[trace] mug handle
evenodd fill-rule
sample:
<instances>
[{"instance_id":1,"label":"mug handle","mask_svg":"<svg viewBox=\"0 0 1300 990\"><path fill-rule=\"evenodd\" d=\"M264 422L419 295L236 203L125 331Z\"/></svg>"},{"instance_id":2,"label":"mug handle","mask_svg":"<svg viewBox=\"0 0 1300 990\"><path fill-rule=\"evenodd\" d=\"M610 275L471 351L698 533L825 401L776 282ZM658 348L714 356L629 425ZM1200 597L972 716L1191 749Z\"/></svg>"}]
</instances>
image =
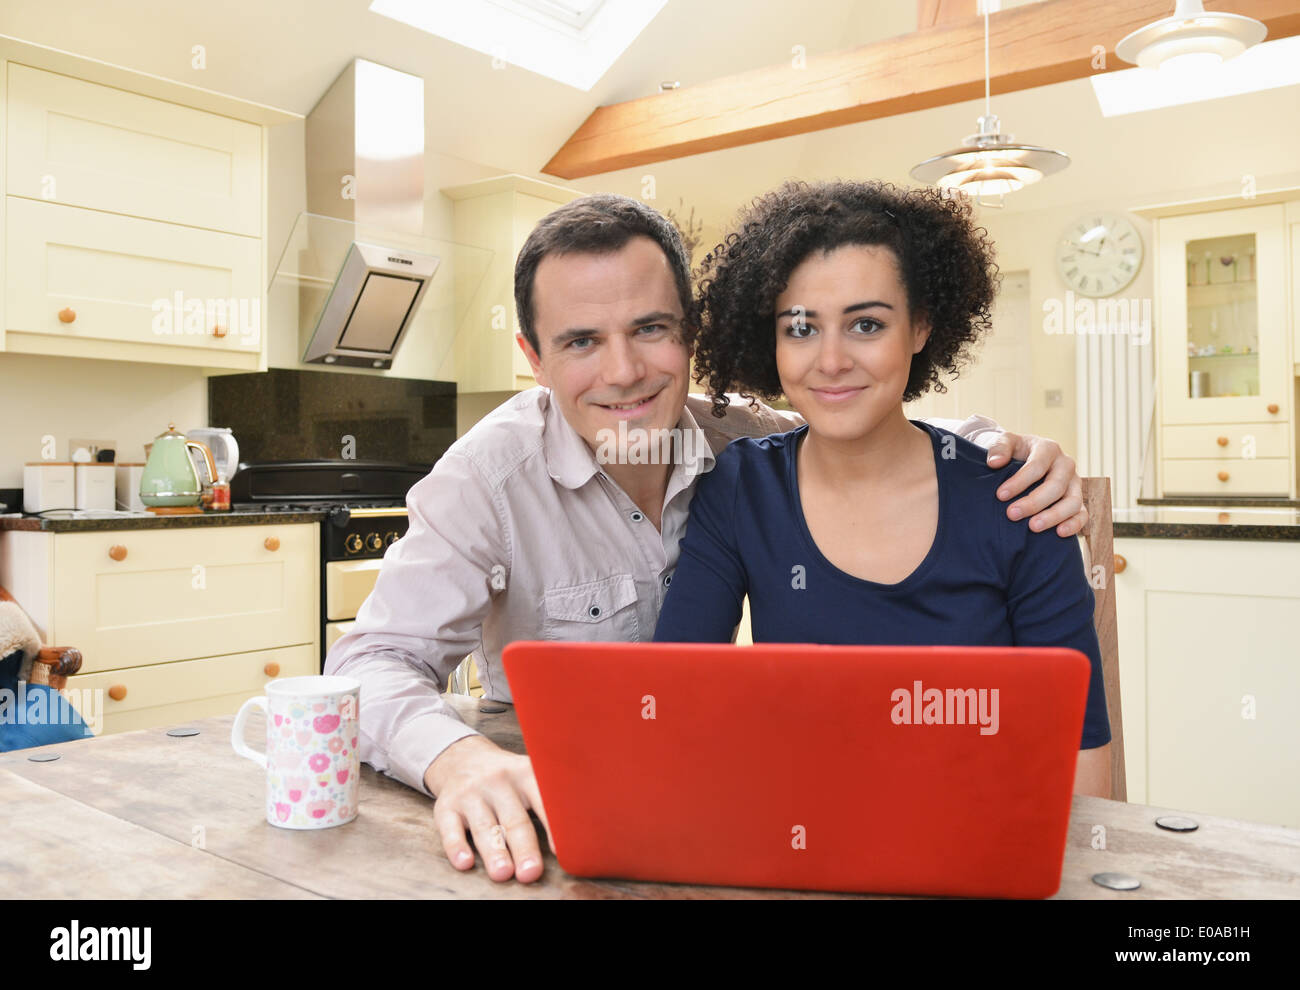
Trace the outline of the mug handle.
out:
<instances>
[{"instance_id":1,"label":"mug handle","mask_svg":"<svg viewBox=\"0 0 1300 990\"><path fill-rule=\"evenodd\" d=\"M267 759L266 755L250 748L243 740L244 729L250 709L254 707L260 708L265 716L267 712L267 698L263 696L256 696L245 701L237 713L232 729L231 741L234 751L239 755L258 763L263 769L267 769Z\"/></svg>"}]
</instances>

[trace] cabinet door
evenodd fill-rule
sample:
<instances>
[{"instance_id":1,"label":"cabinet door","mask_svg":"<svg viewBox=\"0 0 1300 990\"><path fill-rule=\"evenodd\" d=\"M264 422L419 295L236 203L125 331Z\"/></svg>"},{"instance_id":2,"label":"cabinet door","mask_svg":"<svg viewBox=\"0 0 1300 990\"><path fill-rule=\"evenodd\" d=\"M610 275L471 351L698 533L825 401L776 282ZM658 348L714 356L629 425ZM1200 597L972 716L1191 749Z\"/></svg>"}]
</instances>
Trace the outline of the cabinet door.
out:
<instances>
[{"instance_id":1,"label":"cabinet door","mask_svg":"<svg viewBox=\"0 0 1300 990\"><path fill-rule=\"evenodd\" d=\"M135 667L129 669L69 676L66 693L97 735L174 725L193 719L234 714L245 699L260 694L271 680L319 674L318 655L312 645L299 646Z\"/></svg>"},{"instance_id":2,"label":"cabinet door","mask_svg":"<svg viewBox=\"0 0 1300 990\"><path fill-rule=\"evenodd\" d=\"M262 349L260 240L9 196L6 221L6 348L23 352L256 369Z\"/></svg>"},{"instance_id":3,"label":"cabinet door","mask_svg":"<svg viewBox=\"0 0 1300 990\"><path fill-rule=\"evenodd\" d=\"M1151 539L1116 541L1116 548L1130 563L1117 578L1121 681L1126 720L1127 765L1145 790L1131 791L1130 798L1154 805L1292 827L1300 826L1300 656L1295 649L1295 625L1300 612L1300 544L1243 541Z\"/></svg>"},{"instance_id":4,"label":"cabinet door","mask_svg":"<svg viewBox=\"0 0 1300 990\"><path fill-rule=\"evenodd\" d=\"M62 533L55 535L53 588L54 612L52 641L77 647L83 655L82 671L90 673L221 654L317 643L319 608L318 525L300 524Z\"/></svg>"},{"instance_id":5,"label":"cabinet door","mask_svg":"<svg viewBox=\"0 0 1300 990\"><path fill-rule=\"evenodd\" d=\"M15 63L8 63L7 194L257 237L261 237L261 128L253 124Z\"/></svg>"},{"instance_id":6,"label":"cabinet door","mask_svg":"<svg viewBox=\"0 0 1300 990\"><path fill-rule=\"evenodd\" d=\"M1158 221L1158 286L1162 410L1164 423L1288 423L1293 397L1288 327L1284 207L1279 204L1169 218Z\"/></svg>"}]
</instances>

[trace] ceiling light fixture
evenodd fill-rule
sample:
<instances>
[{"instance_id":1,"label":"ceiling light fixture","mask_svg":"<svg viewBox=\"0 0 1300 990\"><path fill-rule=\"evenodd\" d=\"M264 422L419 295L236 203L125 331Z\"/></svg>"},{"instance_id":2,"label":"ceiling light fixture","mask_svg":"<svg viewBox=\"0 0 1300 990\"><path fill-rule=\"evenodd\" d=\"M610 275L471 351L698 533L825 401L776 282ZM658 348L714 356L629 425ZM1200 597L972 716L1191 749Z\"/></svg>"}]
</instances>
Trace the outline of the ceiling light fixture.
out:
<instances>
[{"instance_id":1,"label":"ceiling light fixture","mask_svg":"<svg viewBox=\"0 0 1300 990\"><path fill-rule=\"evenodd\" d=\"M1243 15L1219 12L1205 12L1202 0L1177 0L1174 15L1151 23L1129 34L1116 45L1115 53L1119 58L1144 68L1174 67L1193 70L1233 58L1264 39L1268 30L1262 22Z\"/></svg>"},{"instance_id":2,"label":"ceiling light fixture","mask_svg":"<svg viewBox=\"0 0 1300 990\"><path fill-rule=\"evenodd\" d=\"M984 7L985 112L978 118L979 132L964 139L962 147L928 159L915 166L910 173L916 180L966 194L985 206L1001 206L1001 197L1067 167L1071 159L1065 154L1056 150L1015 142L1013 135L1001 133L999 118L991 112L990 99L989 42L989 4ZM999 196L997 202L985 202L984 196Z\"/></svg>"}]
</instances>

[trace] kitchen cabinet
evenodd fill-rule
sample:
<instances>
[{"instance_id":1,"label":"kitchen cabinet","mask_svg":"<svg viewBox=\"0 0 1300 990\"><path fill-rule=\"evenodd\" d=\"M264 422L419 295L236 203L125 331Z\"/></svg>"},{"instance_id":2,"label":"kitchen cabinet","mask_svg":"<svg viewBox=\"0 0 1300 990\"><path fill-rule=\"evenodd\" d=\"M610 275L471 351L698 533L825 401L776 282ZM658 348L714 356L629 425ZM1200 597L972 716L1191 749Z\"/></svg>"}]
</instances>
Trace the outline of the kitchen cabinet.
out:
<instances>
[{"instance_id":1,"label":"kitchen cabinet","mask_svg":"<svg viewBox=\"0 0 1300 990\"><path fill-rule=\"evenodd\" d=\"M1154 218L1157 358L1161 495L1296 496L1296 477L1293 285L1294 202L1274 193L1271 202L1217 209L1226 203L1190 204L1182 215L1175 206L1136 211Z\"/></svg>"},{"instance_id":2,"label":"kitchen cabinet","mask_svg":"<svg viewBox=\"0 0 1300 990\"><path fill-rule=\"evenodd\" d=\"M454 202L454 242L491 250L494 254L489 269L470 300L457 300L457 311L464 313L456 333L455 362L458 393L516 391L535 386L532 370L514 338L519 331L514 296L514 266L519 250L539 220L557 207L581 196L582 192L514 175L506 175L441 190Z\"/></svg>"},{"instance_id":3,"label":"kitchen cabinet","mask_svg":"<svg viewBox=\"0 0 1300 990\"><path fill-rule=\"evenodd\" d=\"M1292 354L1292 358L1295 363L1294 370L1297 381L1297 401L1293 408L1300 409L1300 201L1293 201L1286 204L1286 216L1289 239L1290 259L1290 279L1291 323L1294 336Z\"/></svg>"},{"instance_id":4,"label":"kitchen cabinet","mask_svg":"<svg viewBox=\"0 0 1300 990\"><path fill-rule=\"evenodd\" d=\"M1116 573L1117 624L1128 794L1131 801L1294 827L1300 826L1300 659L1294 636L1300 611L1300 541L1116 538L1114 546L1124 565Z\"/></svg>"},{"instance_id":5,"label":"kitchen cabinet","mask_svg":"<svg viewBox=\"0 0 1300 990\"><path fill-rule=\"evenodd\" d=\"M290 115L9 39L0 39L0 143L4 148L3 194L0 198L0 284L0 351L206 367L217 371L266 369L266 125L295 119Z\"/></svg>"},{"instance_id":6,"label":"kitchen cabinet","mask_svg":"<svg viewBox=\"0 0 1300 990\"><path fill-rule=\"evenodd\" d=\"M256 370L262 349L260 306L260 243L252 238L12 197L7 202L5 287L6 309L13 344L21 337L42 352L66 356L115 358L128 347L133 359L205 366L240 366ZM186 313L185 302L201 300L202 308Z\"/></svg>"},{"instance_id":7,"label":"kitchen cabinet","mask_svg":"<svg viewBox=\"0 0 1300 990\"><path fill-rule=\"evenodd\" d=\"M0 581L22 604L46 644L74 646L84 654L81 671L68 679L68 689L102 689L103 730L109 732L175 723L186 719L229 713L272 678L319 673L319 524L313 523L196 526L180 529L0 532Z\"/></svg>"},{"instance_id":8,"label":"kitchen cabinet","mask_svg":"<svg viewBox=\"0 0 1300 990\"><path fill-rule=\"evenodd\" d=\"M12 62L8 63L6 192L10 195L256 237L261 236L261 128L253 124Z\"/></svg>"}]
</instances>

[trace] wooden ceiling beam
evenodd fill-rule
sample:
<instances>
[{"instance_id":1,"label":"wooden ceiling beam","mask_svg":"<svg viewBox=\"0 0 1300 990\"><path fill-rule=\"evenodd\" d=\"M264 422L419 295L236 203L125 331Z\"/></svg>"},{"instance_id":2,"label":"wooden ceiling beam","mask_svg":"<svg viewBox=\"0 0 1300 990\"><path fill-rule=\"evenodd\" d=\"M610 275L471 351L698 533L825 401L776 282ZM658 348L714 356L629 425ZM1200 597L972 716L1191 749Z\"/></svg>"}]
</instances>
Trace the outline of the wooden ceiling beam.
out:
<instances>
[{"instance_id":1,"label":"wooden ceiling beam","mask_svg":"<svg viewBox=\"0 0 1300 990\"><path fill-rule=\"evenodd\" d=\"M976 99L984 94L983 20L979 18L927 29L844 51L808 57L802 68L793 63L769 67L596 109L541 170L546 174L572 179ZM1116 43L1133 30L1172 13L1172 0L1047 0L990 15L991 92L1002 93L1038 87L1131 67L1113 54ZM1266 23L1269 40L1300 34L1300 5L1293 0L1212 0L1211 9L1248 15ZM1094 68L1095 46L1105 46L1105 68Z\"/></svg>"}]
</instances>

